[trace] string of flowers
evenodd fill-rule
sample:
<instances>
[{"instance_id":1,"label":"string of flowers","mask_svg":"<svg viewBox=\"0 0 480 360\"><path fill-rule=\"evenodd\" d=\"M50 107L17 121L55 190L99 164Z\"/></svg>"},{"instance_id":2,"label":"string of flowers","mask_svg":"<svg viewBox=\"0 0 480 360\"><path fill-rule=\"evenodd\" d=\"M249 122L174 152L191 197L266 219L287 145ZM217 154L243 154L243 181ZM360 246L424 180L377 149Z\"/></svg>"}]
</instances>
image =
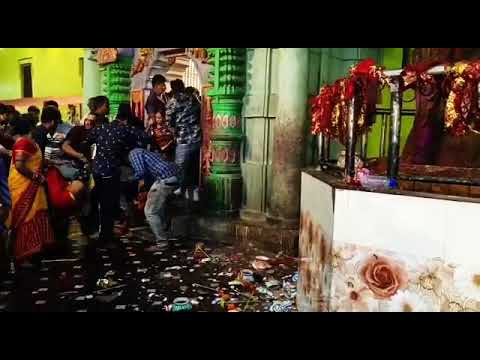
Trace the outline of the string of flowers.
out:
<instances>
[{"instance_id":1,"label":"string of flowers","mask_svg":"<svg viewBox=\"0 0 480 360\"><path fill-rule=\"evenodd\" d=\"M448 66L446 70L446 79L448 87L448 94L445 111L445 129L455 136L465 135L468 128L471 127L471 124L478 125L479 120L478 87L478 83L480 79L480 60L469 62L461 62L457 63L452 66Z\"/></svg>"},{"instance_id":2,"label":"string of flowers","mask_svg":"<svg viewBox=\"0 0 480 360\"><path fill-rule=\"evenodd\" d=\"M384 75L383 68L375 65L374 59L367 59L350 69L348 78L338 79L333 85L326 85L321 88L318 96L313 99L311 103L312 109L312 124L311 131L313 135L324 134L338 139L344 144L346 137L348 113L348 105L356 94L359 100L356 104L356 133L360 134L366 131L373 125L379 85L384 85L388 82L388 78Z\"/></svg>"}]
</instances>

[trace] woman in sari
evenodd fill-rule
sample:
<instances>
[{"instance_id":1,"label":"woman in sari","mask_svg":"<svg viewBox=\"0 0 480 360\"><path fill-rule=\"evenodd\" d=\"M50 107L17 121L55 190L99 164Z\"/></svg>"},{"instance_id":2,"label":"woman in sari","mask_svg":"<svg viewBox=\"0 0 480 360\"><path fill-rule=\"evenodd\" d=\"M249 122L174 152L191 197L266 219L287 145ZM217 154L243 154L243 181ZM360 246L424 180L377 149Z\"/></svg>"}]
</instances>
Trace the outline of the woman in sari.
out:
<instances>
[{"instance_id":1,"label":"woman in sari","mask_svg":"<svg viewBox=\"0 0 480 360\"><path fill-rule=\"evenodd\" d=\"M40 148L30 137L31 124L25 117L17 117L11 123L11 131L15 142L12 149L12 158L8 180L12 201L12 209L9 220L9 225L14 239L14 254L17 261L23 261L42 251L47 246L54 243L54 234L48 217L47 196L44 188L45 178L42 173L43 163L42 154Z\"/></svg>"}]
</instances>

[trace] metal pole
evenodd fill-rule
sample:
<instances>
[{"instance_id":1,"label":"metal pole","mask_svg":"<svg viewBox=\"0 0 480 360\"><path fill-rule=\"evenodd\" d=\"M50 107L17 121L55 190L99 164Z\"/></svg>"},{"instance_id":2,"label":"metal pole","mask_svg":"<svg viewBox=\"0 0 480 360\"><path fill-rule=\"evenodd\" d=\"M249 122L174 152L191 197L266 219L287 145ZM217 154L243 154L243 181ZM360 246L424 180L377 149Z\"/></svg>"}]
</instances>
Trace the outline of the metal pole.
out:
<instances>
[{"instance_id":1,"label":"metal pole","mask_svg":"<svg viewBox=\"0 0 480 360\"><path fill-rule=\"evenodd\" d=\"M427 71L427 73L431 75L435 75L444 74L445 72L445 66L443 65L440 65L436 66ZM390 78L399 77L403 71L403 69L398 69L400 70L393 70L385 71L384 74Z\"/></svg>"},{"instance_id":2,"label":"metal pole","mask_svg":"<svg viewBox=\"0 0 480 360\"><path fill-rule=\"evenodd\" d=\"M349 106L347 126L346 152L345 157L345 180L348 184L354 179L355 173L355 150L356 146L355 119L355 96L354 96L350 101Z\"/></svg>"},{"instance_id":3,"label":"metal pole","mask_svg":"<svg viewBox=\"0 0 480 360\"><path fill-rule=\"evenodd\" d=\"M392 114L390 126L390 141L388 153L388 164L387 175L390 181L390 185L396 187L397 185L397 181L399 168L400 148L401 120L402 95L400 91L400 80L396 78L391 80L391 85L390 85L392 100Z\"/></svg>"},{"instance_id":4,"label":"metal pole","mask_svg":"<svg viewBox=\"0 0 480 360\"><path fill-rule=\"evenodd\" d=\"M319 158L319 164L323 164L325 161L325 149L324 145L325 141L325 137L323 134L319 134L317 137L318 152Z\"/></svg>"},{"instance_id":5,"label":"metal pole","mask_svg":"<svg viewBox=\"0 0 480 360\"><path fill-rule=\"evenodd\" d=\"M367 157L368 145L368 132L366 132L362 134L361 141L361 159L365 161Z\"/></svg>"},{"instance_id":6,"label":"metal pole","mask_svg":"<svg viewBox=\"0 0 480 360\"><path fill-rule=\"evenodd\" d=\"M329 162L330 160L330 153L331 139L329 135L328 134L326 141L326 161Z\"/></svg>"},{"instance_id":7,"label":"metal pole","mask_svg":"<svg viewBox=\"0 0 480 360\"><path fill-rule=\"evenodd\" d=\"M384 140L383 136L385 124L385 114L382 113L381 116L381 127L380 136L379 153L379 158L383 157L383 146Z\"/></svg>"},{"instance_id":8,"label":"metal pole","mask_svg":"<svg viewBox=\"0 0 480 360\"><path fill-rule=\"evenodd\" d=\"M382 135L382 157L385 157L386 155L387 140L388 136L387 134L390 122L389 121L390 116L391 118L391 114L385 114L384 117L384 125Z\"/></svg>"}]
</instances>

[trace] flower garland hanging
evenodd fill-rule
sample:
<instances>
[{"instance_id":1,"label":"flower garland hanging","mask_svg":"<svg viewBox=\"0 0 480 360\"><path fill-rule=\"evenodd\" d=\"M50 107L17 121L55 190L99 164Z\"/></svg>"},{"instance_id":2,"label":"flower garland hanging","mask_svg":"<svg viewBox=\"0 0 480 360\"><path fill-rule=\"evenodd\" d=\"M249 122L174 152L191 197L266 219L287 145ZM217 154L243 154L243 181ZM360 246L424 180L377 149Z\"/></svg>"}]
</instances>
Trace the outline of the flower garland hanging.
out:
<instances>
[{"instance_id":1,"label":"flower garland hanging","mask_svg":"<svg viewBox=\"0 0 480 360\"><path fill-rule=\"evenodd\" d=\"M468 63L464 62L460 62L446 68L448 88L449 91L446 104L445 117L445 129L455 136L465 135L466 131L472 122L478 122L479 118L478 93L478 83L480 79L480 62L479 60Z\"/></svg>"},{"instance_id":2,"label":"flower garland hanging","mask_svg":"<svg viewBox=\"0 0 480 360\"><path fill-rule=\"evenodd\" d=\"M375 61L372 59L368 59L363 61L356 66L351 68L350 71L349 86L347 96L347 100L351 99L357 94L359 98L356 111L358 115L356 125L358 133L363 133L369 129L373 125L378 95L378 89L379 85L383 86L388 83L388 79L384 74L384 68L375 65Z\"/></svg>"},{"instance_id":3,"label":"flower garland hanging","mask_svg":"<svg viewBox=\"0 0 480 360\"><path fill-rule=\"evenodd\" d=\"M372 59L367 59L350 69L349 77L337 80L333 85L326 85L321 88L319 95L312 100L312 124L311 131L313 135L325 134L338 139L344 144L347 131L348 109L348 104L355 95L358 95L358 101L356 105L357 120L356 125L356 133L359 134L367 131L373 125L379 85L387 84L387 78L383 72L383 68L376 66Z\"/></svg>"}]
</instances>

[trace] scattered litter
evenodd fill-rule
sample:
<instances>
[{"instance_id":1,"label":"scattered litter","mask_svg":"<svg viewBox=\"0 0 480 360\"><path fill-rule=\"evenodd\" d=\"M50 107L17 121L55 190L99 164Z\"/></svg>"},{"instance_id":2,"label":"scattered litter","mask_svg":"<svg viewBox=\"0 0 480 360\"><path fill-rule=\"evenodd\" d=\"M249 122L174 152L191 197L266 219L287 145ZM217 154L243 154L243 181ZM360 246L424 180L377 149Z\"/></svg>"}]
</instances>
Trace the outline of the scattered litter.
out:
<instances>
[{"instance_id":1,"label":"scattered litter","mask_svg":"<svg viewBox=\"0 0 480 360\"><path fill-rule=\"evenodd\" d=\"M270 306L269 311L272 312L291 312L292 308L292 302L288 301L274 301L272 305Z\"/></svg>"},{"instance_id":2,"label":"scattered litter","mask_svg":"<svg viewBox=\"0 0 480 360\"><path fill-rule=\"evenodd\" d=\"M62 259L48 259L42 260L42 263L46 263L45 264L49 263L66 262L75 262L79 260L78 258L64 258Z\"/></svg>"},{"instance_id":3,"label":"scattered litter","mask_svg":"<svg viewBox=\"0 0 480 360\"><path fill-rule=\"evenodd\" d=\"M180 266L171 266L173 267L169 267L165 268L166 271L171 270L180 270L183 268Z\"/></svg>"},{"instance_id":4,"label":"scattered litter","mask_svg":"<svg viewBox=\"0 0 480 360\"><path fill-rule=\"evenodd\" d=\"M251 270L243 269L245 270L241 270L240 275L240 280L242 280L246 282L254 282L253 272Z\"/></svg>"},{"instance_id":5,"label":"scattered litter","mask_svg":"<svg viewBox=\"0 0 480 360\"><path fill-rule=\"evenodd\" d=\"M116 282L110 279L104 278L103 279L99 279L97 282L97 286L103 289L111 288L117 284Z\"/></svg>"},{"instance_id":6,"label":"scattered litter","mask_svg":"<svg viewBox=\"0 0 480 360\"><path fill-rule=\"evenodd\" d=\"M280 285L281 285L279 281L274 279L272 279L266 282L265 283L266 287L269 289L280 287Z\"/></svg>"},{"instance_id":7,"label":"scattered litter","mask_svg":"<svg viewBox=\"0 0 480 360\"><path fill-rule=\"evenodd\" d=\"M235 280L231 281L227 284L230 286L241 286L244 284L240 281L238 280Z\"/></svg>"},{"instance_id":8,"label":"scattered litter","mask_svg":"<svg viewBox=\"0 0 480 360\"><path fill-rule=\"evenodd\" d=\"M298 272L295 272L292 276L292 281L296 283L298 280Z\"/></svg>"},{"instance_id":9,"label":"scattered litter","mask_svg":"<svg viewBox=\"0 0 480 360\"><path fill-rule=\"evenodd\" d=\"M163 272L159 274L158 273L158 277L161 279L165 279L172 278L173 275L169 272Z\"/></svg>"},{"instance_id":10,"label":"scattered litter","mask_svg":"<svg viewBox=\"0 0 480 360\"><path fill-rule=\"evenodd\" d=\"M179 297L174 300L171 309L172 312L187 312L192 310L192 305L189 298L183 297Z\"/></svg>"},{"instance_id":11,"label":"scattered litter","mask_svg":"<svg viewBox=\"0 0 480 360\"><path fill-rule=\"evenodd\" d=\"M256 256L256 260L265 261L269 261L270 259L268 257L264 256Z\"/></svg>"},{"instance_id":12,"label":"scattered litter","mask_svg":"<svg viewBox=\"0 0 480 360\"><path fill-rule=\"evenodd\" d=\"M269 269L272 267L267 261L258 260L254 260L251 264L254 269L259 271Z\"/></svg>"},{"instance_id":13,"label":"scattered litter","mask_svg":"<svg viewBox=\"0 0 480 360\"><path fill-rule=\"evenodd\" d=\"M113 301L122 295L123 292L122 291L109 295L98 295L94 298L97 300L103 303L109 303Z\"/></svg>"}]
</instances>

